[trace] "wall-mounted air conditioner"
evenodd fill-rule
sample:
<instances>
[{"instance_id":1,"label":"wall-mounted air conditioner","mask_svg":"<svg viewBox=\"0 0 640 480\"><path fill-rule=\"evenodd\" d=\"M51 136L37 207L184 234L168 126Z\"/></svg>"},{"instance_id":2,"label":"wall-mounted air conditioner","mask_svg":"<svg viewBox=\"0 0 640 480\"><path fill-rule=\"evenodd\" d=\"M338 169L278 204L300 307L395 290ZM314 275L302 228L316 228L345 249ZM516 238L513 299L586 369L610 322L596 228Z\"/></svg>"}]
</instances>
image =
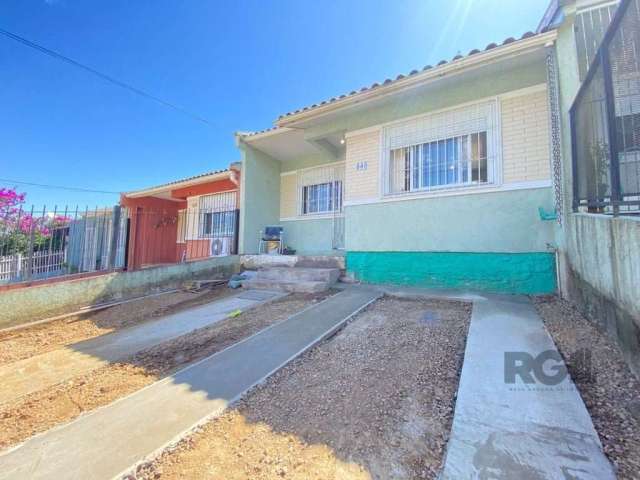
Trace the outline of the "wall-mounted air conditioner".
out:
<instances>
[{"instance_id":1,"label":"wall-mounted air conditioner","mask_svg":"<svg viewBox=\"0 0 640 480\"><path fill-rule=\"evenodd\" d=\"M221 238L213 238L210 245L211 249L211 256L226 256L231 254L232 237L223 237Z\"/></svg>"}]
</instances>

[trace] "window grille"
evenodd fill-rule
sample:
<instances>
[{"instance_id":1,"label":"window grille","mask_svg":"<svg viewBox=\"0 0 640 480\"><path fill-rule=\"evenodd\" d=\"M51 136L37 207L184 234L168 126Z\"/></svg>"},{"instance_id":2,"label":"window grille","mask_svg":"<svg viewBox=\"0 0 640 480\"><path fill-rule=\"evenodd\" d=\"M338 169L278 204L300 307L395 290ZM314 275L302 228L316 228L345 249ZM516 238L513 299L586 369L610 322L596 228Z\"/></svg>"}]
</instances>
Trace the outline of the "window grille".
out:
<instances>
[{"instance_id":1,"label":"window grille","mask_svg":"<svg viewBox=\"0 0 640 480\"><path fill-rule=\"evenodd\" d=\"M203 196L199 198L199 230L201 238L233 236L235 231L236 213L236 192L223 193Z\"/></svg>"},{"instance_id":2,"label":"window grille","mask_svg":"<svg viewBox=\"0 0 640 480\"><path fill-rule=\"evenodd\" d=\"M312 168L299 171L297 180L298 184L298 215L308 215L334 213L342 213L343 205L344 164L331 165Z\"/></svg>"},{"instance_id":3,"label":"window grille","mask_svg":"<svg viewBox=\"0 0 640 480\"><path fill-rule=\"evenodd\" d=\"M570 110L572 142L573 200L574 211L585 210L592 213L637 214L640 210L640 61L639 57L640 41L640 0L622 0L598 49L593 62Z\"/></svg>"},{"instance_id":4,"label":"window grille","mask_svg":"<svg viewBox=\"0 0 640 480\"><path fill-rule=\"evenodd\" d=\"M496 182L496 169L498 154L497 102L492 101L423 117L387 127L385 133L385 157L385 194L397 194L471 186Z\"/></svg>"},{"instance_id":5,"label":"window grille","mask_svg":"<svg viewBox=\"0 0 640 480\"><path fill-rule=\"evenodd\" d=\"M586 9L577 12L574 29L576 42L580 81L583 81L591 64L594 60L599 46L618 6L618 1L612 3L610 2L604 6L600 5Z\"/></svg>"}]
</instances>

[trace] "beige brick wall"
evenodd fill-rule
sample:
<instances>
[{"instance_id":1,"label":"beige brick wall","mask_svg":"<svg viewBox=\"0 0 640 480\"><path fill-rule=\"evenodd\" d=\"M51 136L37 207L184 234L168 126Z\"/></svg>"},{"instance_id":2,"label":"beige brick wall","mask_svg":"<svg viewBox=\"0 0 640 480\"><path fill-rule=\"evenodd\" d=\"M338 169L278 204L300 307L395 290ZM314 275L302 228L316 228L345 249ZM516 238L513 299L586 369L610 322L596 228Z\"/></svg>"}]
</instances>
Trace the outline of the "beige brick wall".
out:
<instances>
[{"instance_id":1,"label":"beige brick wall","mask_svg":"<svg viewBox=\"0 0 640 480\"><path fill-rule=\"evenodd\" d=\"M295 217L297 214L296 200L297 194L297 175L295 174L281 175L280 202L280 218L288 218Z\"/></svg>"},{"instance_id":2,"label":"beige brick wall","mask_svg":"<svg viewBox=\"0 0 640 480\"><path fill-rule=\"evenodd\" d=\"M547 92L543 90L501 100L503 157L503 183L510 183L550 179L549 132Z\"/></svg>"},{"instance_id":3,"label":"beige brick wall","mask_svg":"<svg viewBox=\"0 0 640 480\"><path fill-rule=\"evenodd\" d=\"M373 199L379 197L379 173L380 151L380 135L379 131L372 131L346 138L345 186L345 202ZM366 169L357 170L358 162L366 162Z\"/></svg>"}]
</instances>

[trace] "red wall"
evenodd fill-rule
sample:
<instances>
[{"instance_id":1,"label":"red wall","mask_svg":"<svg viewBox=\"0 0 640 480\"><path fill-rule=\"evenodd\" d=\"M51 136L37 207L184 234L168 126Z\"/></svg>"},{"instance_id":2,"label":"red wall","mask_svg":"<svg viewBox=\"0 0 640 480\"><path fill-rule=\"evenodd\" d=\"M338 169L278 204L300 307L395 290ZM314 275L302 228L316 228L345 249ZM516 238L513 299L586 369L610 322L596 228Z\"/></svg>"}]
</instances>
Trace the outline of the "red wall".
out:
<instances>
[{"instance_id":1,"label":"red wall","mask_svg":"<svg viewBox=\"0 0 640 480\"><path fill-rule=\"evenodd\" d=\"M209 240L191 240L184 244L177 244L177 225L178 211L187 207L186 197L236 190L237 205L239 205L239 188L235 183L227 179L176 189L171 191L171 196L178 201L161 199L153 197L129 198L121 195L121 205L130 209L130 228L127 269L134 270L149 265L180 262L186 250L186 259L204 258L209 256ZM236 171L239 184L240 173Z\"/></svg>"},{"instance_id":2,"label":"red wall","mask_svg":"<svg viewBox=\"0 0 640 480\"><path fill-rule=\"evenodd\" d=\"M179 260L178 256L177 235L177 224L178 210L186 208L186 202L166 200L149 197L131 199L122 199L122 205L130 208L130 222L128 260L127 269L134 270L149 265L168 263L174 263Z\"/></svg>"}]
</instances>

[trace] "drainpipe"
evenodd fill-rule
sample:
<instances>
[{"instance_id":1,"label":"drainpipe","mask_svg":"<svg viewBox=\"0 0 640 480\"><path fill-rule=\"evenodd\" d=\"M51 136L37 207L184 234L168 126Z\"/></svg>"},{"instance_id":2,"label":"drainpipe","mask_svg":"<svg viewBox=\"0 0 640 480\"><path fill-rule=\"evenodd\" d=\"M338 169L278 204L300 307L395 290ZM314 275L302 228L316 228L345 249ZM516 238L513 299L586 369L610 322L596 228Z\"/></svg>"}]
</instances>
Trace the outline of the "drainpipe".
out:
<instances>
[{"instance_id":1,"label":"drainpipe","mask_svg":"<svg viewBox=\"0 0 640 480\"><path fill-rule=\"evenodd\" d=\"M560 276L560 271L559 252L556 246L550 243L546 243L547 250L553 253L555 260L556 280L558 295L562 299L561 281Z\"/></svg>"}]
</instances>

